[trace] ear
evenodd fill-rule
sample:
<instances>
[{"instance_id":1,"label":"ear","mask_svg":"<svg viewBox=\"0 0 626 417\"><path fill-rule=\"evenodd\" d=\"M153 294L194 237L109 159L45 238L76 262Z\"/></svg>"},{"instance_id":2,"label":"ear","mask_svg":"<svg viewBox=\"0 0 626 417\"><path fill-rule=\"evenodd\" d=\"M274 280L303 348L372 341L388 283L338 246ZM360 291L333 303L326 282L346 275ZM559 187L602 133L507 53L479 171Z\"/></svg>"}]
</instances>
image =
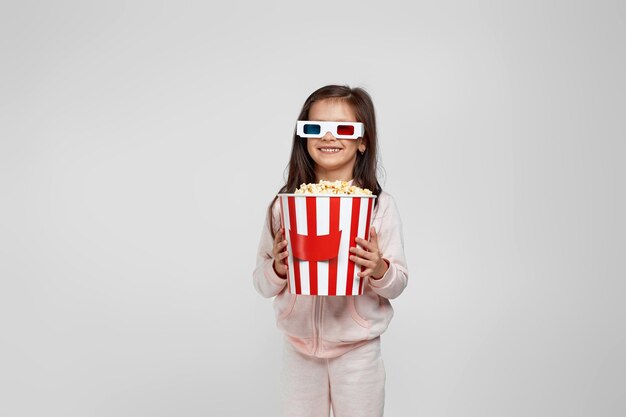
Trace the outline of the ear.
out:
<instances>
[{"instance_id":1,"label":"ear","mask_svg":"<svg viewBox=\"0 0 626 417\"><path fill-rule=\"evenodd\" d=\"M362 153L365 152L366 148L366 146L362 139L360 142L358 146L358 151Z\"/></svg>"}]
</instances>

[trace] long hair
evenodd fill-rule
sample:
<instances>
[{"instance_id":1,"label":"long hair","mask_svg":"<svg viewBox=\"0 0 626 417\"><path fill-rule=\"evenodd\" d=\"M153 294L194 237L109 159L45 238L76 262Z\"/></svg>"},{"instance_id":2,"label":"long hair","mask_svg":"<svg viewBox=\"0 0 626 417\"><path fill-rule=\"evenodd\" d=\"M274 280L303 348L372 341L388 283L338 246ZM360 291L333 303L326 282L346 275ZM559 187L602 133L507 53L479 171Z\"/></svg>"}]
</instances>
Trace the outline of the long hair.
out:
<instances>
[{"instance_id":1,"label":"long hair","mask_svg":"<svg viewBox=\"0 0 626 417\"><path fill-rule=\"evenodd\" d=\"M375 195L379 195L382 190L377 178L378 149L375 111L371 96L363 89L337 85L327 85L316 90L305 100L297 120L308 120L309 110L314 102L327 99L343 100L351 106L355 113L357 121L364 124L365 131L362 141L367 146L364 153L357 152L353 173L353 185L371 190ZM294 128L291 154L288 169L288 176L285 184L277 193L292 193L303 183L317 183L314 169L315 163L309 154L307 148L307 139L298 137ZM269 225L271 234L275 235L273 222L272 207L277 199L277 195L269 205L268 210Z\"/></svg>"}]
</instances>

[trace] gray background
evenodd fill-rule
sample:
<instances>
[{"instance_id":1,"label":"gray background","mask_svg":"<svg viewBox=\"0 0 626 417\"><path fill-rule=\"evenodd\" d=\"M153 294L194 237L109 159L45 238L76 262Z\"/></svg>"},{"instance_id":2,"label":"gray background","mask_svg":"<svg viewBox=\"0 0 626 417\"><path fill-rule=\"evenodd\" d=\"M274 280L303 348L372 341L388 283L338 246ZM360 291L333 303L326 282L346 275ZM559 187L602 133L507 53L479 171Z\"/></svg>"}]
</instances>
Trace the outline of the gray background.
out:
<instances>
[{"instance_id":1,"label":"gray background","mask_svg":"<svg viewBox=\"0 0 626 417\"><path fill-rule=\"evenodd\" d=\"M275 325L271 302L254 292L251 275L266 206L282 182L296 117L306 96L323 84L338 83L367 88L376 103L385 176L382 186L395 197L403 219L410 278L407 289L393 304L397 313L382 341L387 374L386 416L622 416L626 414L624 275L625 213L624 183L626 7L620 1L416 2L232 2L218 6L203 2L57 2L2 1L0 17L0 416L277 416L281 336Z\"/></svg>"}]
</instances>

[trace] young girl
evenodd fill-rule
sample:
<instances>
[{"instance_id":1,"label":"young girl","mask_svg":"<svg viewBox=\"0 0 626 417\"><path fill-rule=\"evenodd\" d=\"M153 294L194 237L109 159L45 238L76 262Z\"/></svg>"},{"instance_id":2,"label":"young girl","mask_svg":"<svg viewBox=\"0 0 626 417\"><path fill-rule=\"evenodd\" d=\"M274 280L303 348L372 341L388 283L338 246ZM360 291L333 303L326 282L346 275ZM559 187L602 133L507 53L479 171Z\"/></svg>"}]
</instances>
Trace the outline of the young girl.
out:
<instances>
[{"instance_id":1,"label":"young girl","mask_svg":"<svg viewBox=\"0 0 626 417\"><path fill-rule=\"evenodd\" d=\"M376 196L369 241L356 237L356 247L350 248L351 260L362 267L359 275L365 279L363 296L315 296L291 294L288 289L287 244L280 222L280 208L276 197L270 206L258 249L257 264L253 274L255 289L265 297L273 297L278 326L285 334L282 385L284 417L328 417L332 406L334 417L383 416L385 373L380 348L380 336L386 329L394 313L389 300L399 296L407 285L408 272L404 252L400 217L392 196L382 190L377 178L377 139L374 107L370 96L363 89L329 85L316 90L305 101L297 120L361 122L364 126L364 135L356 139L337 139L328 131L320 138L301 138L294 133L287 183L280 189L279 193L292 193L303 183L342 180L372 191Z\"/></svg>"}]
</instances>

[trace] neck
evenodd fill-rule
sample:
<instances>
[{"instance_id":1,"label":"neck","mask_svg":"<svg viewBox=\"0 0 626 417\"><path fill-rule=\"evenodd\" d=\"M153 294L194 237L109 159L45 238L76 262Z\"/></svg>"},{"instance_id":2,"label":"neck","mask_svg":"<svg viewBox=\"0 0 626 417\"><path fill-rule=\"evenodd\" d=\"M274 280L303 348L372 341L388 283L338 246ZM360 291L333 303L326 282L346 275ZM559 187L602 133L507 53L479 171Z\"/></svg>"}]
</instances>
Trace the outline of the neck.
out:
<instances>
[{"instance_id":1,"label":"neck","mask_svg":"<svg viewBox=\"0 0 626 417\"><path fill-rule=\"evenodd\" d=\"M315 172L316 176L316 181L318 182L321 180L332 181L336 181L338 180L347 182L353 179L352 170L326 170L317 168Z\"/></svg>"}]
</instances>

